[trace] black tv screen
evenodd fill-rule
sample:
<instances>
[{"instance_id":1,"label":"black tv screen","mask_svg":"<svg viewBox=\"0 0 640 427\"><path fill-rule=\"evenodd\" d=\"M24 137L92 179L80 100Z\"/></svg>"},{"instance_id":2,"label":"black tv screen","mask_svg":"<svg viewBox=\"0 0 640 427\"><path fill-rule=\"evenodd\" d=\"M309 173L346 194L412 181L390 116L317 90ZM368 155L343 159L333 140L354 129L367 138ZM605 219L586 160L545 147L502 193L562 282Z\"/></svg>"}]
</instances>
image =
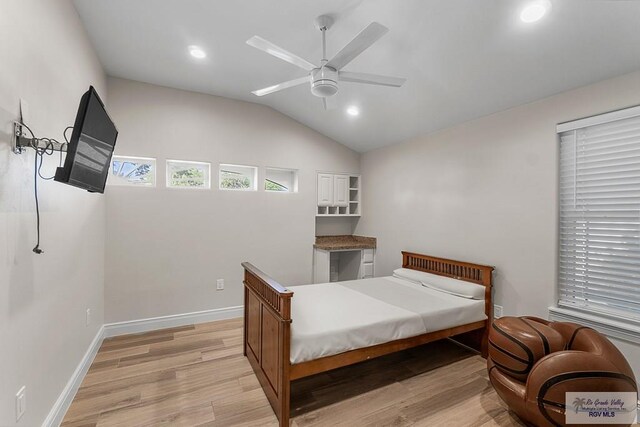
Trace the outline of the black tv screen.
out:
<instances>
[{"instance_id":1,"label":"black tv screen","mask_svg":"<svg viewBox=\"0 0 640 427\"><path fill-rule=\"evenodd\" d=\"M75 121L71 138L67 147L67 154L63 167L57 168L55 175L55 180L94 192L103 193L110 166L110 162L117 138L118 132L113 122L105 110L104 105L93 86L91 86L87 92L82 96Z\"/></svg>"}]
</instances>

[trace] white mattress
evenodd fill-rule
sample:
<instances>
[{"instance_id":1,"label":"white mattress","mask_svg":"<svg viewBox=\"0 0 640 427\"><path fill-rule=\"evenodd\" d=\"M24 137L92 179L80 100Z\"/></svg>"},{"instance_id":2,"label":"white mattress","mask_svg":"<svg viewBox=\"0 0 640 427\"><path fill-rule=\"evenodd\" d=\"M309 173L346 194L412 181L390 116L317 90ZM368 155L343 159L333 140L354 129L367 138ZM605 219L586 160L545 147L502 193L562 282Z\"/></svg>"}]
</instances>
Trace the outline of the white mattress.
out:
<instances>
[{"instance_id":1,"label":"white mattress","mask_svg":"<svg viewBox=\"0 0 640 427\"><path fill-rule=\"evenodd\" d=\"M295 364L352 350L483 320L487 318L484 312L484 300L473 300L445 293L394 277L375 278L322 284L304 285L289 287L294 293L292 300L292 334L290 360Z\"/></svg>"}]
</instances>

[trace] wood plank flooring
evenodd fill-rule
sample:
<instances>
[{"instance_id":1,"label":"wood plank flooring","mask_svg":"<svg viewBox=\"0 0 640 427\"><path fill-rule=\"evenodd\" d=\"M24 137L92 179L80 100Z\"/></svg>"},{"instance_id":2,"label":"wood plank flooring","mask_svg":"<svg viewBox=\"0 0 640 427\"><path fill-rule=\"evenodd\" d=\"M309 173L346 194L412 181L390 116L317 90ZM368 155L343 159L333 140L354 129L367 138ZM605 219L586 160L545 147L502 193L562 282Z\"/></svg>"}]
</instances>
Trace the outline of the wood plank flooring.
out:
<instances>
[{"instance_id":1,"label":"wood plank flooring","mask_svg":"<svg viewBox=\"0 0 640 427\"><path fill-rule=\"evenodd\" d=\"M277 426L277 421L258 382L242 352L242 318L105 339L63 422L62 427L155 426ZM483 358L445 340L296 381L292 386L292 426L522 426L498 397L489 384Z\"/></svg>"}]
</instances>

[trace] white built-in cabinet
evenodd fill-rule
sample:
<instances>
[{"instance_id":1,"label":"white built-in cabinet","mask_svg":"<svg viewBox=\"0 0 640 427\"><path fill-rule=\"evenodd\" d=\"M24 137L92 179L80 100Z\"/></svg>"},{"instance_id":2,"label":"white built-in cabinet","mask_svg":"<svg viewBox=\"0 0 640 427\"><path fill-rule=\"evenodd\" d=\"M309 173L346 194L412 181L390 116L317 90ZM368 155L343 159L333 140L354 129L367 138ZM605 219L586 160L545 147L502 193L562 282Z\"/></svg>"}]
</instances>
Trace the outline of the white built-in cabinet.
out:
<instances>
[{"instance_id":1,"label":"white built-in cabinet","mask_svg":"<svg viewBox=\"0 0 640 427\"><path fill-rule=\"evenodd\" d=\"M357 249L335 250L314 249L313 283L325 283L341 281L362 279L374 277L374 267L375 249Z\"/></svg>"},{"instance_id":2,"label":"white built-in cabinet","mask_svg":"<svg viewBox=\"0 0 640 427\"><path fill-rule=\"evenodd\" d=\"M317 216L360 216L361 208L361 179L360 175L344 174L318 173L317 178Z\"/></svg>"},{"instance_id":3,"label":"white built-in cabinet","mask_svg":"<svg viewBox=\"0 0 640 427\"><path fill-rule=\"evenodd\" d=\"M317 177L317 203L318 207L328 207L333 206L334 194L334 175L332 174L319 173Z\"/></svg>"}]
</instances>

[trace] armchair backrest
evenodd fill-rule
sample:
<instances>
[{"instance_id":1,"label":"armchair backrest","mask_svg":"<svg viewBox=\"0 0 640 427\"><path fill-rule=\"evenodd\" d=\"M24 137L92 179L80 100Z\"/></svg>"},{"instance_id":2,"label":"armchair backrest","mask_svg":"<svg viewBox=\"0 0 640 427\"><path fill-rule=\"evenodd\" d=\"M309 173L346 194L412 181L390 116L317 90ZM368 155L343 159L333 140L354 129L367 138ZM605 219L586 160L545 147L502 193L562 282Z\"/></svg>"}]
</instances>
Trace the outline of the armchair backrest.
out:
<instances>
[{"instance_id":1,"label":"armchair backrest","mask_svg":"<svg viewBox=\"0 0 640 427\"><path fill-rule=\"evenodd\" d=\"M591 328L568 322L550 322L549 326L561 333L566 341L566 350L582 351L604 357L612 363L622 373L634 379L634 374L632 369L624 356L610 340L606 336Z\"/></svg>"}]
</instances>

